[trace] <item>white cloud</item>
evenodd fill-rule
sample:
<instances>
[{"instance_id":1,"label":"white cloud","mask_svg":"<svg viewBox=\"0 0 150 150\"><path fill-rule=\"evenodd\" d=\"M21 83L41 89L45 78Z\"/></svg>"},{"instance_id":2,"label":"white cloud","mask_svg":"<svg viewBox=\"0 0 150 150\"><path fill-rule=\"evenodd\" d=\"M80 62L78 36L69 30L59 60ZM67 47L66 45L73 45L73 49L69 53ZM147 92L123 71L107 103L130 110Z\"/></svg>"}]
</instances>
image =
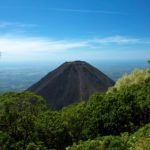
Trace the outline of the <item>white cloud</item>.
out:
<instances>
[{"instance_id":1,"label":"white cloud","mask_svg":"<svg viewBox=\"0 0 150 150\"><path fill-rule=\"evenodd\" d=\"M42 7L37 7L33 8L29 7L0 7L0 9L5 9L3 8L8 9L24 9L28 10L32 9L40 11L41 10L45 10L49 11L48 10L52 11L65 12L85 13L99 14L112 15L127 15L130 13L116 11L106 10L102 10L86 9L81 9L65 8L58 8Z\"/></svg>"},{"instance_id":2,"label":"white cloud","mask_svg":"<svg viewBox=\"0 0 150 150\"><path fill-rule=\"evenodd\" d=\"M0 28L4 28L2 29L7 28L22 28L31 27L35 27L38 25L34 24L30 24L15 22L10 22L4 21L0 21Z\"/></svg>"},{"instance_id":3,"label":"white cloud","mask_svg":"<svg viewBox=\"0 0 150 150\"><path fill-rule=\"evenodd\" d=\"M144 44L149 42L141 39L124 37L125 36L116 36L101 38L82 40L56 40L48 38L40 37L19 37L15 35L6 35L4 36L0 36L0 52L8 53L12 53L16 52L19 53L23 53L30 52L28 53L35 52L63 52L67 50L74 49L78 49L85 48L89 50L98 50L105 49L109 48L106 46L110 44L113 45L117 45L121 46L134 44ZM121 47L119 48L122 49Z\"/></svg>"},{"instance_id":4,"label":"white cloud","mask_svg":"<svg viewBox=\"0 0 150 150\"><path fill-rule=\"evenodd\" d=\"M78 41L60 40L53 40L44 38L30 37L16 37L12 36L10 37L4 36L2 37L1 35L0 40L0 51L9 53L14 52L22 53L23 52L55 52L64 51L69 49L85 47L87 46L87 43L83 41Z\"/></svg>"},{"instance_id":5,"label":"white cloud","mask_svg":"<svg viewBox=\"0 0 150 150\"><path fill-rule=\"evenodd\" d=\"M136 53L137 53L137 49L134 48L135 44L139 46L141 50L138 50L141 57L145 58L145 56L142 56L143 50L143 45L144 45L148 44L148 40L134 38L121 36L116 36L100 38L92 38L84 40L59 40L41 37L37 37L19 36L12 34L6 34L2 36L0 36L0 52L2 52L2 55L1 60L7 60L5 61L13 60L24 60L22 61L28 60L46 60L52 59L56 60L61 59L67 60L74 59L82 59L80 58L86 59L86 58L90 59L106 58L110 57L115 58L119 57L126 56L125 53L128 49L132 51L129 53L127 51L127 54L131 54L131 52Z\"/></svg>"},{"instance_id":6,"label":"white cloud","mask_svg":"<svg viewBox=\"0 0 150 150\"><path fill-rule=\"evenodd\" d=\"M132 38L123 36L116 35L118 36L114 36L102 38L97 38L93 40L93 42L101 44L132 44L141 43L142 42L141 39L136 38Z\"/></svg>"},{"instance_id":7,"label":"white cloud","mask_svg":"<svg viewBox=\"0 0 150 150\"><path fill-rule=\"evenodd\" d=\"M63 8L65 9L61 8L38 8L40 9L44 9L56 11L70 12L85 13L93 13L100 14L115 15L125 15L128 13L126 13L115 11L100 10L96 10L82 9L75 9Z\"/></svg>"}]
</instances>

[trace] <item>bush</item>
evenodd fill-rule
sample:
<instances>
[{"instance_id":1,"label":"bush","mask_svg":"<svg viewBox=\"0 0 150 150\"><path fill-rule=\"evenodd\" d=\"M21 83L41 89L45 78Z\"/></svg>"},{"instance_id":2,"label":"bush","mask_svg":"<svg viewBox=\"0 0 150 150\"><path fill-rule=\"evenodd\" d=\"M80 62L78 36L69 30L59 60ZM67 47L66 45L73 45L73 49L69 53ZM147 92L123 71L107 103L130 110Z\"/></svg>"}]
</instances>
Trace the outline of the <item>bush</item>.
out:
<instances>
[{"instance_id":1,"label":"bush","mask_svg":"<svg viewBox=\"0 0 150 150\"><path fill-rule=\"evenodd\" d=\"M124 88L134 85L142 84L146 83L150 83L150 69L142 70L137 69L135 70L130 74L127 74L120 78L113 87L108 90L108 92L119 90L122 88Z\"/></svg>"},{"instance_id":2,"label":"bush","mask_svg":"<svg viewBox=\"0 0 150 150\"><path fill-rule=\"evenodd\" d=\"M138 150L138 149L149 150L150 148L150 124L146 124L145 126L139 129L135 133L130 136L130 138L129 142L132 146L133 149Z\"/></svg>"},{"instance_id":3,"label":"bush","mask_svg":"<svg viewBox=\"0 0 150 150\"><path fill-rule=\"evenodd\" d=\"M150 124L148 124L141 128L133 134L129 136L128 133L125 133L120 136L106 136L97 138L93 140L81 141L77 143L75 143L71 146L66 148L66 150L107 150L105 149L112 150L149 150L150 146Z\"/></svg>"},{"instance_id":4,"label":"bush","mask_svg":"<svg viewBox=\"0 0 150 150\"><path fill-rule=\"evenodd\" d=\"M112 149L117 150L128 150L129 146L126 141L123 141L125 140L121 138L123 137L115 136L104 136L106 137L101 137L94 140L90 140L86 141L85 142L81 141L77 144L75 144L71 147L68 147L67 150L105 150L107 149L114 150Z\"/></svg>"}]
</instances>

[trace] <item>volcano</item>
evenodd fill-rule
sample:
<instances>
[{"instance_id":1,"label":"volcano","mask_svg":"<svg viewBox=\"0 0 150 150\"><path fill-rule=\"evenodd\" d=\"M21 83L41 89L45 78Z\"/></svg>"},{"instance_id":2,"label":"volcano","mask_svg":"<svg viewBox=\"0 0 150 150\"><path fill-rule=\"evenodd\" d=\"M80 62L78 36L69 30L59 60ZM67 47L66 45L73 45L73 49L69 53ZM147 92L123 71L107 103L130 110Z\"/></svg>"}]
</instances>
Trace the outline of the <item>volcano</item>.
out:
<instances>
[{"instance_id":1,"label":"volcano","mask_svg":"<svg viewBox=\"0 0 150 150\"><path fill-rule=\"evenodd\" d=\"M114 81L112 80L103 73L94 67L87 63L83 61L76 61L72 62L66 62L51 72L49 73L39 81L33 85L29 88L27 90L37 94L41 96L46 99L49 105L54 109L59 109L70 104L84 100L85 102L89 97L90 95L96 92L103 92L107 91L108 88L114 85Z\"/></svg>"}]
</instances>

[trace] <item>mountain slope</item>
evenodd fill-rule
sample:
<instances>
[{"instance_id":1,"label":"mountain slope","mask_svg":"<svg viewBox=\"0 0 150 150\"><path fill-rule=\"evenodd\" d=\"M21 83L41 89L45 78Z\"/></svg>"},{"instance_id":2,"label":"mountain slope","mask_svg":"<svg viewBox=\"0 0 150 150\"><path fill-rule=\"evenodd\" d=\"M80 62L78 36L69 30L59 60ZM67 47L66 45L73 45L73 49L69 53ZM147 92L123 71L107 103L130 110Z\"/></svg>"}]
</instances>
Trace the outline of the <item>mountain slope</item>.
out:
<instances>
[{"instance_id":1,"label":"mountain slope","mask_svg":"<svg viewBox=\"0 0 150 150\"><path fill-rule=\"evenodd\" d=\"M63 107L78 101L83 100L87 100L90 95L95 92L105 92L110 86L114 85L114 82L103 73L89 64L85 62L81 61L75 61L73 62L66 62L59 67L53 71L49 73L43 78L28 89L27 90L31 91L37 94L42 96L47 100L51 107L55 109L59 109Z\"/></svg>"}]
</instances>

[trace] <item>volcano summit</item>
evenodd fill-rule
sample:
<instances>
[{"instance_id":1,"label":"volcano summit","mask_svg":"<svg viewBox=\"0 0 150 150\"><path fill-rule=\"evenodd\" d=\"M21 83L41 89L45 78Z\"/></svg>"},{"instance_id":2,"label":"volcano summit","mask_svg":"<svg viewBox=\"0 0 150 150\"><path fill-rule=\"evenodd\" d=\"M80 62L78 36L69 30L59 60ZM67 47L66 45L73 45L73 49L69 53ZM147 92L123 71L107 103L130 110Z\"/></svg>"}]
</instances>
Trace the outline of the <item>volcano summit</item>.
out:
<instances>
[{"instance_id":1,"label":"volcano summit","mask_svg":"<svg viewBox=\"0 0 150 150\"><path fill-rule=\"evenodd\" d=\"M33 85L28 89L27 90L35 93L45 98L50 106L54 109L59 109L70 104L81 101L82 100L87 100L92 93L97 92L103 92L107 91L108 88L114 85L114 81L112 80L103 73L94 67L87 63L82 61L76 61L72 62L66 62L60 66L56 69L49 73L39 81Z\"/></svg>"}]
</instances>

